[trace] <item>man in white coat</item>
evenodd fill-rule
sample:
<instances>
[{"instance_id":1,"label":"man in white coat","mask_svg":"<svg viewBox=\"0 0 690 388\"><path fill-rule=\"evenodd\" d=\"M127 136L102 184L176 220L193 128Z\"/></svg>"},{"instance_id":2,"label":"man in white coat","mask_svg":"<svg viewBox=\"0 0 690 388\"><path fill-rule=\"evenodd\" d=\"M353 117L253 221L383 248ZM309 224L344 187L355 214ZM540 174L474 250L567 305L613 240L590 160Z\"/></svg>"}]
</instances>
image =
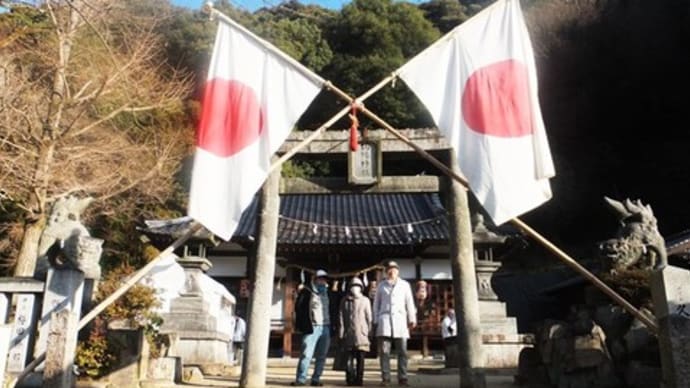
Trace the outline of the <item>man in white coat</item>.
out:
<instances>
[{"instance_id":1,"label":"man in white coat","mask_svg":"<svg viewBox=\"0 0 690 388\"><path fill-rule=\"evenodd\" d=\"M394 261L389 261L386 265L386 279L379 284L375 295L373 308L374 322L376 326L376 332L382 377L382 386L390 386L390 357L391 347L395 345L398 355L397 373L399 385L408 386L407 369L407 340L410 336L410 330L416 326L416 311L412 291L408 282L403 279L399 278L399 265Z\"/></svg>"}]
</instances>

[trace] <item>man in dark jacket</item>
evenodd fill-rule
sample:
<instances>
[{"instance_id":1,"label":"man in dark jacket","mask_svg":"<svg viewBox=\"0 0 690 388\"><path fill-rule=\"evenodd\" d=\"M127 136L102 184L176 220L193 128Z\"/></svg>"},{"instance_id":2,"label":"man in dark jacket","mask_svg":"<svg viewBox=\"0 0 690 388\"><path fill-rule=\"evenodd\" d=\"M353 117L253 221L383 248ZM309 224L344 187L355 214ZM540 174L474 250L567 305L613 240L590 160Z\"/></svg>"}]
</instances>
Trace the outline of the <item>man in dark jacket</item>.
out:
<instances>
[{"instance_id":1,"label":"man in dark jacket","mask_svg":"<svg viewBox=\"0 0 690 388\"><path fill-rule=\"evenodd\" d=\"M371 302L362 292L363 286L362 281L356 277L351 281L348 295L343 298L340 305L339 314L339 337L344 351L347 351L346 382L348 386L363 386L364 361L364 354L369 351L370 345L369 337L372 326L372 317Z\"/></svg>"},{"instance_id":2,"label":"man in dark jacket","mask_svg":"<svg viewBox=\"0 0 690 388\"><path fill-rule=\"evenodd\" d=\"M323 386L320 381L330 343L330 325L329 300L327 286L327 272L320 269L315 274L315 280L311 285L307 285L299 292L295 307L296 327L302 334L301 350L296 373L296 380L290 385L295 386L306 386L307 372L313 356L316 360L314 370L311 379L311 386Z\"/></svg>"}]
</instances>

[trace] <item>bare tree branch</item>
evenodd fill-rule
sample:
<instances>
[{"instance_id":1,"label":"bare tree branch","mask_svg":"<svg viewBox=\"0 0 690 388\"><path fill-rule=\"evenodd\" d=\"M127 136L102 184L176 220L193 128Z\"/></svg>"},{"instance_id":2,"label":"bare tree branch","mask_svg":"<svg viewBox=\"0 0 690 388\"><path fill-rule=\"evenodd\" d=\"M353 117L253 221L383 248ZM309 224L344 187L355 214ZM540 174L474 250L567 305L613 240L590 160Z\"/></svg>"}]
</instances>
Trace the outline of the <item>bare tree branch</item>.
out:
<instances>
[{"instance_id":1,"label":"bare tree branch","mask_svg":"<svg viewBox=\"0 0 690 388\"><path fill-rule=\"evenodd\" d=\"M174 178L183 156L188 150L191 131L184 117L184 101L191 89L191 77L166 67L163 42L156 32L156 24L128 9L134 2L125 5L104 0L85 0L56 1L43 2L44 16L40 28L23 28L10 41L2 40L0 47L0 186L26 214L25 230L37 225L54 199L69 193L81 193L100 199L98 206L107 212L110 206L129 206L167 199L175 186ZM19 257L30 256L29 245L39 243L23 241Z\"/></svg>"}]
</instances>

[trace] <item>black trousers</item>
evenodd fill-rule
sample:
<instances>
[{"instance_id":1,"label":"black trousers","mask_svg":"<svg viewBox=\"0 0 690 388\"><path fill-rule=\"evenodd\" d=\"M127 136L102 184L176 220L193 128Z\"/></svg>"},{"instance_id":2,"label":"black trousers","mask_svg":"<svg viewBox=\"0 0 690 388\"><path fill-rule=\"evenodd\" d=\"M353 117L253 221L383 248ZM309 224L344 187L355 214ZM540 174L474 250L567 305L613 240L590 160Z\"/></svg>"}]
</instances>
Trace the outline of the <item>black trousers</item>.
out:
<instances>
[{"instance_id":1,"label":"black trousers","mask_svg":"<svg viewBox=\"0 0 690 388\"><path fill-rule=\"evenodd\" d=\"M347 360L346 373L346 382L348 386L363 386L364 359L365 352L356 349L352 349L348 354Z\"/></svg>"}]
</instances>

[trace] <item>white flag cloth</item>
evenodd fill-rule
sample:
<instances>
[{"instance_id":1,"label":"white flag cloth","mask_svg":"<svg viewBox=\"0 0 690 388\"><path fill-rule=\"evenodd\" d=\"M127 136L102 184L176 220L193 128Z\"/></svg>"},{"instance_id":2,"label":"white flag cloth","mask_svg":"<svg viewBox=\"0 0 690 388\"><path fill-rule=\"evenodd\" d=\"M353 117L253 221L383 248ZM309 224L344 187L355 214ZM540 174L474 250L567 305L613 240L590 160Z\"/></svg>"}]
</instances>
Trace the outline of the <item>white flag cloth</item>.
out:
<instances>
[{"instance_id":1,"label":"white flag cloth","mask_svg":"<svg viewBox=\"0 0 690 388\"><path fill-rule=\"evenodd\" d=\"M538 100L536 72L533 51L518 0L500 0L459 26L401 67L397 73L413 91L428 109L440 130L456 151L461 171L467 178L472 190L497 225L501 224L541 204L551 198L549 179L555 174Z\"/></svg>"},{"instance_id":2,"label":"white flag cloth","mask_svg":"<svg viewBox=\"0 0 690 388\"><path fill-rule=\"evenodd\" d=\"M232 237L243 211L249 204L269 173L271 156L282 144L298 119L320 90L323 80L234 22L222 18L219 23L202 103L202 113L197 134L197 143L193 167L188 214L221 238L228 240Z\"/></svg>"}]
</instances>

